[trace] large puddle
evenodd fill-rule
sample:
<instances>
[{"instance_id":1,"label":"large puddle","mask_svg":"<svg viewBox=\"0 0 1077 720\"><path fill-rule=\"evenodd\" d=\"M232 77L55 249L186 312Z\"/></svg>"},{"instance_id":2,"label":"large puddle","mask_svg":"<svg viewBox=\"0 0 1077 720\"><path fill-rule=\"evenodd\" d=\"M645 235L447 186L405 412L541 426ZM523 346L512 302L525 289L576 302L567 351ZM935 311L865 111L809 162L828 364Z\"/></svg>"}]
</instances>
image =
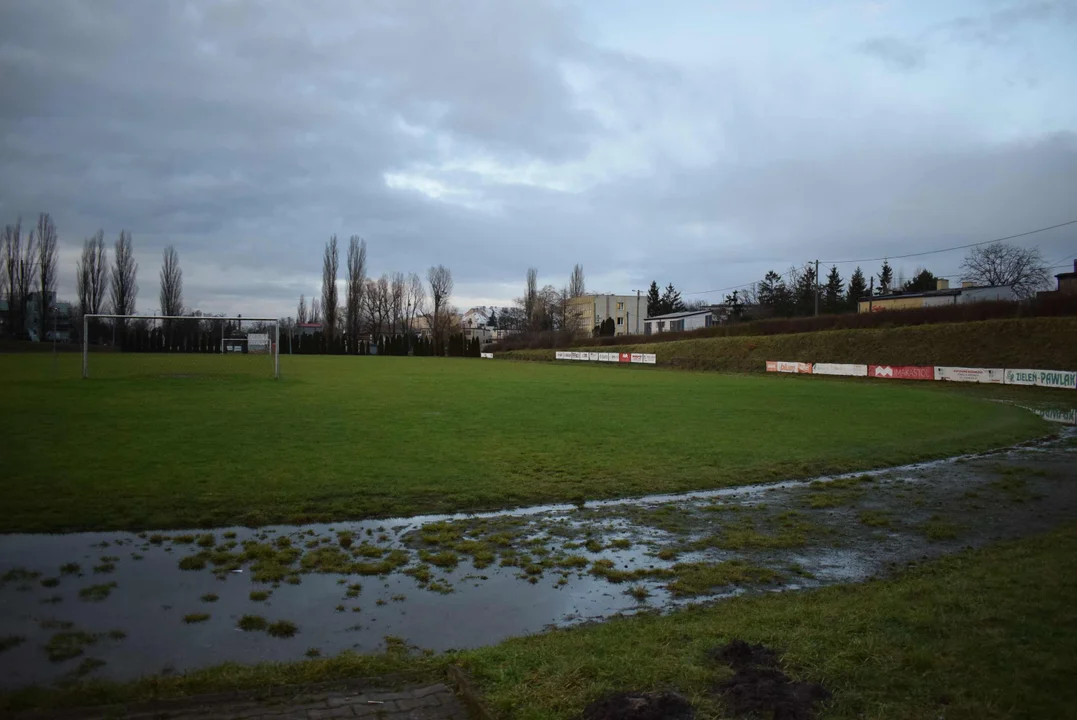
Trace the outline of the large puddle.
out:
<instances>
[{"instance_id":1,"label":"large puddle","mask_svg":"<svg viewBox=\"0 0 1077 720\"><path fill-rule=\"evenodd\" d=\"M181 672L224 662L291 661L350 649L368 653L398 642L430 650L482 646L510 637L627 613L667 609L743 593L778 591L863 580L906 564L988 542L1040 532L1077 515L1077 433L1068 427L1057 440L999 452L848 476L572 506L548 506L493 513L252 529L130 534L9 535L0 537L0 683L7 688L96 677L125 680L148 674Z\"/></svg>"}]
</instances>

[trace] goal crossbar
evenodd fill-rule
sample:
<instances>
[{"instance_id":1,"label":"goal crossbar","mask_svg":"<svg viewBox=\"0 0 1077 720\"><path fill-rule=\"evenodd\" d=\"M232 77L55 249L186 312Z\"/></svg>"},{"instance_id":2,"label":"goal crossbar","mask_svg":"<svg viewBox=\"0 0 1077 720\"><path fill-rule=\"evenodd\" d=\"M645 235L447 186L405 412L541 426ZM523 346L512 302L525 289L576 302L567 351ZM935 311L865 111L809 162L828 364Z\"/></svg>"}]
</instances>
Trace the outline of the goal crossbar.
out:
<instances>
[{"instance_id":1,"label":"goal crossbar","mask_svg":"<svg viewBox=\"0 0 1077 720\"><path fill-rule=\"evenodd\" d=\"M135 315L112 314L102 313L90 313L83 315L82 350L82 376L85 380L89 375L89 348L88 327L90 319L119 319L140 320L223 321L248 322L259 322L272 324L274 333L272 354L273 358L273 379L279 379L280 375L279 352L280 328L280 322L278 318L265 317L219 316Z\"/></svg>"}]
</instances>

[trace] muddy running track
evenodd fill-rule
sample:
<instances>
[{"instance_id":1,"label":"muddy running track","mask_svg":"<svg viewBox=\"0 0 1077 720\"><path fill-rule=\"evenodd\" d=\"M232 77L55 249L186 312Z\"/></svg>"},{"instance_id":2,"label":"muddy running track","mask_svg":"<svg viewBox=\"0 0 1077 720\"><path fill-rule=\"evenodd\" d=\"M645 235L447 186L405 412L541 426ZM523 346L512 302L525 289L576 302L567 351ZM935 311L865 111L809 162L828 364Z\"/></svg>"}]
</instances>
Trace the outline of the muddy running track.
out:
<instances>
[{"instance_id":1,"label":"muddy running track","mask_svg":"<svg viewBox=\"0 0 1077 720\"><path fill-rule=\"evenodd\" d=\"M93 677L127 680L151 673L172 673L226 662L290 661L349 650L372 652L400 643L435 650L482 646L513 636L630 613L668 609L745 593L795 590L886 575L911 563L1000 540L1039 533L1077 517L1077 432L1068 427L1054 440L999 452L849 476L573 506L549 506L494 513L292 527L133 534L8 535L0 538L0 681L4 688Z\"/></svg>"}]
</instances>

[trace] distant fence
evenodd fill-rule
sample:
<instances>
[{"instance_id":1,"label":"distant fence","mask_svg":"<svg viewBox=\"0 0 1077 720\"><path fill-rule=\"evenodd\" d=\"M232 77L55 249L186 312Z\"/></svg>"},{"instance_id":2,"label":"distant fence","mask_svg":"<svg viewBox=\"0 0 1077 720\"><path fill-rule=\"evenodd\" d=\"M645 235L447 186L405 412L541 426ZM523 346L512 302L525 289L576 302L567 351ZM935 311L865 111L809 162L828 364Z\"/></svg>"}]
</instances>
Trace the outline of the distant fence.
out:
<instances>
[{"instance_id":1,"label":"distant fence","mask_svg":"<svg viewBox=\"0 0 1077 720\"><path fill-rule=\"evenodd\" d=\"M980 368L941 366L909 366L812 363L781 361L766 361L766 372L864 377L879 379L906 380L925 380L1035 386L1062 389L1077 389L1077 371L1001 368Z\"/></svg>"}]
</instances>

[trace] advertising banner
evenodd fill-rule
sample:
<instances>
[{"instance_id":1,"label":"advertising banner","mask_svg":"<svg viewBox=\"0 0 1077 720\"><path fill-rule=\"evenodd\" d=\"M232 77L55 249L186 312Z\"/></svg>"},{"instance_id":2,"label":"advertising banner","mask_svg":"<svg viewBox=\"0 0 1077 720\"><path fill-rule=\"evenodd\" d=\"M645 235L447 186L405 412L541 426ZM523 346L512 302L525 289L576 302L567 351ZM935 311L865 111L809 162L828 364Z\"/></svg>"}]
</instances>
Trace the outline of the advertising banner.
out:
<instances>
[{"instance_id":1,"label":"advertising banner","mask_svg":"<svg viewBox=\"0 0 1077 720\"><path fill-rule=\"evenodd\" d=\"M1036 382L1037 386L1057 388L1072 389L1077 388L1077 372L1067 371L1053 371L1041 370L1037 371Z\"/></svg>"},{"instance_id":2,"label":"advertising banner","mask_svg":"<svg viewBox=\"0 0 1077 720\"><path fill-rule=\"evenodd\" d=\"M1002 384L1004 380L1004 370L998 369L955 367L945 367L935 366L934 371L934 379L940 381L972 382Z\"/></svg>"},{"instance_id":3,"label":"advertising banner","mask_svg":"<svg viewBox=\"0 0 1077 720\"><path fill-rule=\"evenodd\" d=\"M597 352L592 352L588 353L588 360L597 362L598 360L599 362L599 353Z\"/></svg>"},{"instance_id":4,"label":"advertising banner","mask_svg":"<svg viewBox=\"0 0 1077 720\"><path fill-rule=\"evenodd\" d=\"M766 361L766 372L778 372L778 365L777 361Z\"/></svg>"},{"instance_id":5,"label":"advertising banner","mask_svg":"<svg viewBox=\"0 0 1077 720\"><path fill-rule=\"evenodd\" d=\"M812 366L812 373L820 375L831 375L861 377L866 377L868 372L868 365L825 363L814 363Z\"/></svg>"},{"instance_id":6,"label":"advertising banner","mask_svg":"<svg viewBox=\"0 0 1077 720\"><path fill-rule=\"evenodd\" d=\"M656 364L656 354L643 354L643 362L646 364Z\"/></svg>"},{"instance_id":7,"label":"advertising banner","mask_svg":"<svg viewBox=\"0 0 1077 720\"><path fill-rule=\"evenodd\" d=\"M607 362L609 353L607 352L601 352L600 351L598 360L601 362Z\"/></svg>"},{"instance_id":8,"label":"advertising banner","mask_svg":"<svg viewBox=\"0 0 1077 720\"><path fill-rule=\"evenodd\" d=\"M1033 385L1045 387L1073 389L1077 386L1077 372L1069 371L1038 370L1033 369L1006 369L1004 373L1004 380L1005 384L1026 385Z\"/></svg>"},{"instance_id":9,"label":"advertising banner","mask_svg":"<svg viewBox=\"0 0 1077 720\"><path fill-rule=\"evenodd\" d=\"M777 361L776 364L776 371L783 373L812 374L812 364L808 363Z\"/></svg>"},{"instance_id":10,"label":"advertising banner","mask_svg":"<svg viewBox=\"0 0 1077 720\"><path fill-rule=\"evenodd\" d=\"M480 353L481 358L492 359L494 358L493 353L488 353L482 352L484 353Z\"/></svg>"},{"instance_id":11,"label":"advertising banner","mask_svg":"<svg viewBox=\"0 0 1077 720\"><path fill-rule=\"evenodd\" d=\"M1036 378L1038 371L1033 369L1011 369L1007 368L1004 374L1004 383L1018 385L1036 385Z\"/></svg>"},{"instance_id":12,"label":"advertising banner","mask_svg":"<svg viewBox=\"0 0 1077 720\"><path fill-rule=\"evenodd\" d=\"M619 362L623 363L627 363L631 361L631 357L629 353L619 353L618 358Z\"/></svg>"},{"instance_id":13,"label":"advertising banner","mask_svg":"<svg viewBox=\"0 0 1077 720\"><path fill-rule=\"evenodd\" d=\"M567 353L563 351L556 351L555 354L555 358L558 360L564 360Z\"/></svg>"},{"instance_id":14,"label":"advertising banner","mask_svg":"<svg viewBox=\"0 0 1077 720\"><path fill-rule=\"evenodd\" d=\"M643 363L643 355L639 353L632 353L629 360L633 363Z\"/></svg>"},{"instance_id":15,"label":"advertising banner","mask_svg":"<svg viewBox=\"0 0 1077 720\"><path fill-rule=\"evenodd\" d=\"M868 365L868 376L872 378L903 380L934 380L934 368L921 366L896 366Z\"/></svg>"}]
</instances>

